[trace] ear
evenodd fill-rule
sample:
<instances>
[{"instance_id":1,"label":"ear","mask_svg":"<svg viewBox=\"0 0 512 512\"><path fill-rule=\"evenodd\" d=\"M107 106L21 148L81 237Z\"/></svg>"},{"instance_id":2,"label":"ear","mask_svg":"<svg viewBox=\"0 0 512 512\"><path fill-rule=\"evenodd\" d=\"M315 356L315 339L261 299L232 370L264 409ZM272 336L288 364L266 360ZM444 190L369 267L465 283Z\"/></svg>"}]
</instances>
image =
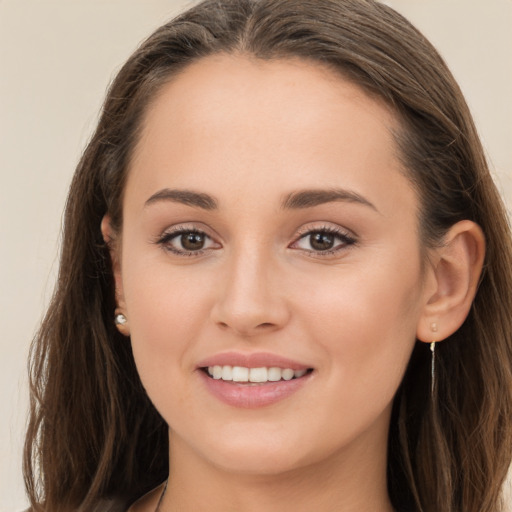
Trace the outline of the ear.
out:
<instances>
[{"instance_id":1,"label":"ear","mask_svg":"<svg viewBox=\"0 0 512 512\"><path fill-rule=\"evenodd\" d=\"M112 269L115 285L116 310L113 313L113 321L115 321L117 329L127 337L130 333L127 318L126 306L124 296L121 272L121 266L120 241L113 228L110 216L106 213L101 222L101 230L103 238L109 250L112 265Z\"/></svg>"},{"instance_id":2,"label":"ear","mask_svg":"<svg viewBox=\"0 0 512 512\"><path fill-rule=\"evenodd\" d=\"M423 310L417 329L417 338L424 342L441 341L455 332L464 322L468 314L477 291L485 254L485 239L481 229L475 222L464 220L453 225L444 237L443 245L435 249L431 255L428 281L433 285L428 287Z\"/></svg>"}]
</instances>

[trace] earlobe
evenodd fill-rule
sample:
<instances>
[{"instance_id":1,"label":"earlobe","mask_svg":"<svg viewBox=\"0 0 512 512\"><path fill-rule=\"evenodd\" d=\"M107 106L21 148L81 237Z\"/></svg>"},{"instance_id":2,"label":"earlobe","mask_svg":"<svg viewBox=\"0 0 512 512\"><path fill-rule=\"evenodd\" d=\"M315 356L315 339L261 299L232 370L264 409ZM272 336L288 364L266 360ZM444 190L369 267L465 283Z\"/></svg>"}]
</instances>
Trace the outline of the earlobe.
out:
<instances>
[{"instance_id":1,"label":"earlobe","mask_svg":"<svg viewBox=\"0 0 512 512\"><path fill-rule=\"evenodd\" d=\"M485 254L485 239L481 228L472 221L465 220L457 223L447 232L442 246L434 250L431 272L435 284L434 288L425 299L424 307L417 330L417 338L423 342L441 341L455 332L464 322L469 312L478 287Z\"/></svg>"},{"instance_id":2,"label":"earlobe","mask_svg":"<svg viewBox=\"0 0 512 512\"><path fill-rule=\"evenodd\" d=\"M116 308L114 315L114 322L116 326L116 327L120 333L126 336L130 336L130 332L127 318L126 317L121 308Z\"/></svg>"}]
</instances>

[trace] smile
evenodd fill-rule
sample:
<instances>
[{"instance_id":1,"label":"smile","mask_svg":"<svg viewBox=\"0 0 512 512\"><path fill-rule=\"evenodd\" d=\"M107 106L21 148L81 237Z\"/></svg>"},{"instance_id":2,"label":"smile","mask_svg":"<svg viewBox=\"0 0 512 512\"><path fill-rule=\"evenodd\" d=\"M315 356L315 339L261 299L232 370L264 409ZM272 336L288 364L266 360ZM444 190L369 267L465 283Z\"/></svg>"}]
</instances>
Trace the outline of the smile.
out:
<instances>
[{"instance_id":1,"label":"smile","mask_svg":"<svg viewBox=\"0 0 512 512\"><path fill-rule=\"evenodd\" d=\"M314 380L315 369L306 363L271 353L255 353L225 352L207 358L199 362L196 367L198 376L211 396L232 407L241 408L256 408L269 406L280 402L296 394Z\"/></svg>"},{"instance_id":2,"label":"smile","mask_svg":"<svg viewBox=\"0 0 512 512\"><path fill-rule=\"evenodd\" d=\"M210 377L216 380L231 381L241 383L257 383L278 382L282 380L287 381L299 378L305 375L309 371L306 369L294 370L290 368L270 367L266 367L250 368L241 366L219 365L209 366L205 369Z\"/></svg>"}]
</instances>

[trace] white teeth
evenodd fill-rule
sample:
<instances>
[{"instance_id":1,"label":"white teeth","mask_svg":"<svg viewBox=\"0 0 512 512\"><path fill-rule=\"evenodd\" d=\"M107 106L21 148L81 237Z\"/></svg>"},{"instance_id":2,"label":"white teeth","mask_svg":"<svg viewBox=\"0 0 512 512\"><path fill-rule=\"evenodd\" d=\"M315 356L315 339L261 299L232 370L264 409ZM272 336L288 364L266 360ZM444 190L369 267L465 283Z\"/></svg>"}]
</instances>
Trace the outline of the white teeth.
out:
<instances>
[{"instance_id":1,"label":"white teeth","mask_svg":"<svg viewBox=\"0 0 512 512\"><path fill-rule=\"evenodd\" d=\"M263 367L261 368L251 368L249 371L249 381L252 382L258 383L262 382L266 382L268 379L268 372L267 368Z\"/></svg>"},{"instance_id":2,"label":"white teeth","mask_svg":"<svg viewBox=\"0 0 512 512\"><path fill-rule=\"evenodd\" d=\"M281 380L281 368L276 367L272 367L268 369L268 380L271 381L277 381Z\"/></svg>"},{"instance_id":3,"label":"white teeth","mask_svg":"<svg viewBox=\"0 0 512 512\"><path fill-rule=\"evenodd\" d=\"M245 367L234 366L232 369L232 375L233 381L238 382L248 382L249 380L249 369Z\"/></svg>"},{"instance_id":4,"label":"white teeth","mask_svg":"<svg viewBox=\"0 0 512 512\"><path fill-rule=\"evenodd\" d=\"M292 379L294 376L294 370L290 369L283 369L282 372L282 378L287 381Z\"/></svg>"},{"instance_id":5,"label":"white teeth","mask_svg":"<svg viewBox=\"0 0 512 512\"><path fill-rule=\"evenodd\" d=\"M232 367L230 366L223 366L222 368L222 372L221 379L226 381L230 381L233 380L232 375Z\"/></svg>"},{"instance_id":6,"label":"white teeth","mask_svg":"<svg viewBox=\"0 0 512 512\"><path fill-rule=\"evenodd\" d=\"M218 380L222 378L222 375L223 371L221 366L216 365L216 366L213 367L212 375L214 379ZM209 371L210 369L212 367L209 367Z\"/></svg>"},{"instance_id":7,"label":"white teeth","mask_svg":"<svg viewBox=\"0 0 512 512\"><path fill-rule=\"evenodd\" d=\"M295 370L289 368L269 367L250 368L237 366L225 366L215 365L207 368L208 373L212 378L217 380L221 379L226 381L260 383L271 382L276 382L282 380L288 381L294 378L299 378L303 376L307 373L307 369Z\"/></svg>"}]
</instances>

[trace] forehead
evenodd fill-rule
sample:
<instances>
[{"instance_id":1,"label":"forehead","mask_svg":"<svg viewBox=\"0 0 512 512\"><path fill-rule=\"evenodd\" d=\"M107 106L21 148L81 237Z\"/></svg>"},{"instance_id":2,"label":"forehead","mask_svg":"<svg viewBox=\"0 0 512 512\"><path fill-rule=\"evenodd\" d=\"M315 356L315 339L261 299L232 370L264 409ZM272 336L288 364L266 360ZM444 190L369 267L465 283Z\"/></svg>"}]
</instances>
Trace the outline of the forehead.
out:
<instances>
[{"instance_id":1,"label":"forehead","mask_svg":"<svg viewBox=\"0 0 512 512\"><path fill-rule=\"evenodd\" d=\"M359 87L328 66L317 62L297 58L287 59L264 60L244 55L217 54L197 61L186 67L162 87L148 107L144 123L145 133L164 116L171 113L177 122L181 121L192 125L196 119L200 122L193 128L201 128L200 123L208 122L205 129L219 122L229 122L234 128L241 124L245 127L246 121L252 119L260 124L265 118L271 127L289 130L302 124L312 125L321 120L327 121L337 115L341 106L345 109L348 104L366 112L387 129L399 127L395 114L384 102L375 96L371 97ZM286 108L291 115L284 117ZM303 108L297 109L297 103Z\"/></svg>"},{"instance_id":2,"label":"forehead","mask_svg":"<svg viewBox=\"0 0 512 512\"><path fill-rule=\"evenodd\" d=\"M370 97L360 88L326 66L302 60L261 60L245 56L215 55L198 61L186 68L164 85L149 106L134 155L128 183L135 183L138 190L144 189L147 197L160 188L169 186L191 188L222 194L228 179L231 192L250 191L265 193L269 178L275 191L292 187L314 188L318 186L356 188L363 180L369 193L387 183L403 179L393 133L400 126L395 115L382 101Z\"/></svg>"}]
</instances>

